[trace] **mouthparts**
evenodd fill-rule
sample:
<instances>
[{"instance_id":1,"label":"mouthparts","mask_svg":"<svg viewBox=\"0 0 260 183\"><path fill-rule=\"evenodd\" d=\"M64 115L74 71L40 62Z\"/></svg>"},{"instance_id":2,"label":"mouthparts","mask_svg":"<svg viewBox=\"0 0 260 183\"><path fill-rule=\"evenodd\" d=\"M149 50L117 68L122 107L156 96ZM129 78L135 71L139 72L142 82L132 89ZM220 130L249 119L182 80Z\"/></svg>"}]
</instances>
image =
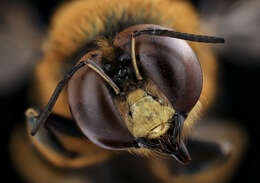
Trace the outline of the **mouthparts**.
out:
<instances>
[{"instance_id":1,"label":"mouthparts","mask_svg":"<svg viewBox=\"0 0 260 183\"><path fill-rule=\"evenodd\" d=\"M191 162L191 158L189 153L183 141L182 136L182 131L184 122L186 118L186 115L179 114L175 114L173 118L174 127L169 129L166 133L166 134L161 137L157 139L139 138L135 139L137 149L138 148L145 148L169 155L173 157L179 162L183 164L187 164Z\"/></svg>"}]
</instances>

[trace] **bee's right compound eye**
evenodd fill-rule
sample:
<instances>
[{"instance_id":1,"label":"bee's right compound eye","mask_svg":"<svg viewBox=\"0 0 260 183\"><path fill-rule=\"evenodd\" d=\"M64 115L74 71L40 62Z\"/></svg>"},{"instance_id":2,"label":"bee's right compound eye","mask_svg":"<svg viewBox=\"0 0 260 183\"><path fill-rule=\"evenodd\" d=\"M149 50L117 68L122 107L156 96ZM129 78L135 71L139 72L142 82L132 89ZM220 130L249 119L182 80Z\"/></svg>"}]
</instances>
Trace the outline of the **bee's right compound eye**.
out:
<instances>
[{"instance_id":1,"label":"bee's right compound eye","mask_svg":"<svg viewBox=\"0 0 260 183\"><path fill-rule=\"evenodd\" d=\"M94 143L104 148L109 149L125 149L130 148L134 146L134 138L127 128L124 122L121 118L113 101L112 95L103 78L99 76L96 72L91 69L87 67L83 67L72 77L68 84L68 96L70 107L73 117L81 131Z\"/></svg>"}]
</instances>

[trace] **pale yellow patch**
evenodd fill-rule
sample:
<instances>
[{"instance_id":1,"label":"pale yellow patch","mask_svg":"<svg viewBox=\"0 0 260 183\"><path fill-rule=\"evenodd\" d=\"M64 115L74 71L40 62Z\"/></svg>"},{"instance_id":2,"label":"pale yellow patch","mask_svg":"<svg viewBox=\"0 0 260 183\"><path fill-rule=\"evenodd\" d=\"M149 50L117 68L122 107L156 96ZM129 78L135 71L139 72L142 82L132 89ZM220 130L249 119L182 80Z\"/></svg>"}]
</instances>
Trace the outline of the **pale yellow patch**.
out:
<instances>
[{"instance_id":1,"label":"pale yellow patch","mask_svg":"<svg viewBox=\"0 0 260 183\"><path fill-rule=\"evenodd\" d=\"M127 98L127 101L130 106L134 104L139 100L144 97L147 96L145 92L144 91L140 89L136 89L136 90L130 93Z\"/></svg>"},{"instance_id":2,"label":"pale yellow patch","mask_svg":"<svg viewBox=\"0 0 260 183\"><path fill-rule=\"evenodd\" d=\"M148 95L142 90L138 89L130 93L127 99L127 100L129 104L131 113L132 113L132 120L133 124L132 128L132 132L135 137L141 137L156 138L162 135L169 129L170 125L168 122L173 116L175 112L174 109L168 106L165 106L161 104Z\"/></svg>"}]
</instances>

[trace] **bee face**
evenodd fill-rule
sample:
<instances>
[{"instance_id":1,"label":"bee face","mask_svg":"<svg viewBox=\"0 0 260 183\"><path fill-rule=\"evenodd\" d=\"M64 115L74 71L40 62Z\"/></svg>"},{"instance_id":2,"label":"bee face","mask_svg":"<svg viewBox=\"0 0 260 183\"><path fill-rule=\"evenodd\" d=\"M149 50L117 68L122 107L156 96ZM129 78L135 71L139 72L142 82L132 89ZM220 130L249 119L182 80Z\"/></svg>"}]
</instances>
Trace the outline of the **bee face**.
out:
<instances>
[{"instance_id":1,"label":"bee face","mask_svg":"<svg viewBox=\"0 0 260 183\"><path fill-rule=\"evenodd\" d=\"M108 84L98 75L92 70L88 68L83 68L76 73L69 82L68 89L69 102L71 111L74 118L83 133L91 140L98 145L110 149L125 149L138 147L152 149L163 153L172 154L176 157L181 155L180 161L185 162L189 161L190 157L182 140L182 128L187 115L196 103L200 95L202 87L202 74L199 62L192 50L185 41L169 38L165 38L147 35L136 39L136 46L135 50L141 79L139 79L133 63L133 57L131 53L131 35L133 32L149 28L166 29L155 25L138 25L126 29L119 33L115 38L113 44L110 44L104 40L99 41L99 49L88 53L80 60L88 58L94 60L102 68L118 87L120 91L117 95Z\"/></svg>"}]
</instances>

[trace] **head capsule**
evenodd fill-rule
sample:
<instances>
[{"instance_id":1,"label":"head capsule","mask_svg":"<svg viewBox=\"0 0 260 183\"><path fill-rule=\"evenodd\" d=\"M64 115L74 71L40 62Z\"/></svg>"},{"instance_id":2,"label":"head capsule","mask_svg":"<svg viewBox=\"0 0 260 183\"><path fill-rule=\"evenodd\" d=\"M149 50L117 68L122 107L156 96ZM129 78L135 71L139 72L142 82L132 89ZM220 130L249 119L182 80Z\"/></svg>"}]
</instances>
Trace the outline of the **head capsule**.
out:
<instances>
[{"instance_id":1,"label":"head capsule","mask_svg":"<svg viewBox=\"0 0 260 183\"><path fill-rule=\"evenodd\" d=\"M121 92L117 95L103 79L88 67L83 68L73 75L68 85L68 94L70 107L73 117L81 130L88 138L96 144L105 148L110 149L147 148L172 155L182 162L188 162L190 159L188 152L182 140L182 128L186 117L198 100L202 89L202 73L200 65L195 54L189 45L184 40L154 35L141 35L135 38L134 50L136 57L136 63L132 62L133 54L131 49L132 43L132 33L148 29L165 30L170 30L163 27L155 25L136 25L128 28L119 33L115 38L112 45L104 44L96 50L88 53L81 59L83 60L87 58L95 61L116 84ZM140 70L141 79L137 77ZM137 71L134 64L138 67Z\"/></svg>"},{"instance_id":2,"label":"head capsule","mask_svg":"<svg viewBox=\"0 0 260 183\"><path fill-rule=\"evenodd\" d=\"M96 144L104 148L115 149L144 148L171 155L181 162L186 163L190 161L190 157L182 139L182 131L185 120L191 110L199 99L202 88L202 73L200 65L195 54L191 48L183 39L192 41L218 43L225 42L222 38L195 35L177 32L157 25L143 24L130 27L118 33L112 41L101 39L97 41L96 47L84 55L57 86L48 104L38 117L27 117L35 124L31 131L32 135L35 134L41 124L45 122L63 87L68 83L68 96L70 109L73 117L83 134Z\"/></svg>"}]
</instances>

